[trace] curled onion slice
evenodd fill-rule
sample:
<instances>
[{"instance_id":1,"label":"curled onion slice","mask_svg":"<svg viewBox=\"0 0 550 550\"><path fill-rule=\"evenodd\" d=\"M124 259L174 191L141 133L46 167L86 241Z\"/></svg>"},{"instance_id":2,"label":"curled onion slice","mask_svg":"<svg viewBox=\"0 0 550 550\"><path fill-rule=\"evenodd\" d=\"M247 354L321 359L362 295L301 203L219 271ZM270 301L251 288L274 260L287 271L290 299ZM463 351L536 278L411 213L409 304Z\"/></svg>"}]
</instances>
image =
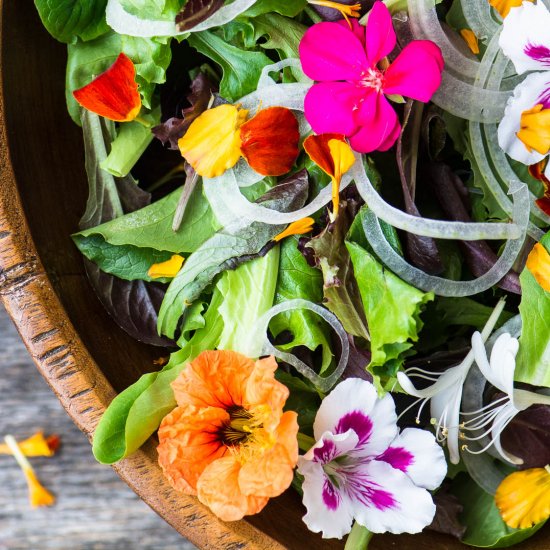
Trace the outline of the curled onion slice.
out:
<instances>
[{"instance_id":1,"label":"curled onion slice","mask_svg":"<svg viewBox=\"0 0 550 550\"><path fill-rule=\"evenodd\" d=\"M461 0L461 4L463 13L469 26L479 39L484 40L494 35L499 30L500 24L493 17L493 11L487 0Z\"/></svg>"},{"instance_id":2,"label":"curled onion slice","mask_svg":"<svg viewBox=\"0 0 550 550\"><path fill-rule=\"evenodd\" d=\"M315 303L301 299L293 299L274 306L263 315L258 322L258 332L264 340L262 355L272 355L294 367L301 374L309 380L322 392L328 392L338 381L346 368L349 356L349 341L346 332L337 317L331 312ZM291 353L284 352L274 347L266 336L270 320L280 313L297 309L308 309L323 318L334 330L341 342L342 351L337 367L331 375L325 377L320 375Z\"/></svg>"},{"instance_id":3,"label":"curled onion slice","mask_svg":"<svg viewBox=\"0 0 550 550\"><path fill-rule=\"evenodd\" d=\"M191 29L184 31L179 31L174 21L160 20L147 20L131 14L125 11L119 0L108 0L106 11L106 20L108 25L115 31L120 34L137 37L146 37L144 38L167 36L178 36L187 35L191 32L200 32L215 27L221 26L228 23L255 4L256 0L235 0L231 3L223 6L210 17L197 25Z\"/></svg>"},{"instance_id":4,"label":"curled onion slice","mask_svg":"<svg viewBox=\"0 0 550 550\"><path fill-rule=\"evenodd\" d=\"M283 69L289 67L294 69L293 73L297 74L299 82L304 82L310 85L314 82L303 73L301 62L298 58L288 58L263 68L259 79L257 88L258 90L267 86L276 84L276 82L271 78L270 73L276 72L278 73Z\"/></svg>"}]
</instances>

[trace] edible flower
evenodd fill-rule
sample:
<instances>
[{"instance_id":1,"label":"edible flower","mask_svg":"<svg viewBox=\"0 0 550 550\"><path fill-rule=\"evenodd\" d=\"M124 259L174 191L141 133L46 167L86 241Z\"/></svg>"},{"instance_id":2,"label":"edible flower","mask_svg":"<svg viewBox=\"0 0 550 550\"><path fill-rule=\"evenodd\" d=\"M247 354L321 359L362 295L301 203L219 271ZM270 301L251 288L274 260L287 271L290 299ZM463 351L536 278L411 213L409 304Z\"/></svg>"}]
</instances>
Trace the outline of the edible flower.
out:
<instances>
[{"instance_id":1,"label":"edible flower","mask_svg":"<svg viewBox=\"0 0 550 550\"><path fill-rule=\"evenodd\" d=\"M345 135L355 151L366 153L377 150L386 151L397 141L401 127L396 113L387 98L404 96L424 102L428 102L439 86L444 63L439 47L430 41L411 41L390 64L386 58L393 50L396 44L396 38L389 9L381 2L377 1L370 12L366 28L353 19L350 27L345 23L324 22L316 24L306 31L299 48L302 67L306 75L316 81L306 95L304 107L306 118L317 134L336 133Z\"/></svg>"},{"instance_id":2,"label":"edible flower","mask_svg":"<svg viewBox=\"0 0 550 550\"><path fill-rule=\"evenodd\" d=\"M219 176L234 166L242 155L254 171L265 176L277 176L287 173L291 168L299 154L298 145L300 137L297 119L290 110L282 107L271 107L261 110L247 121L249 111L230 104L224 104L205 111L194 120L184 136L178 140L178 144L181 154L200 176L211 178Z\"/></svg>"},{"instance_id":3,"label":"edible flower","mask_svg":"<svg viewBox=\"0 0 550 550\"><path fill-rule=\"evenodd\" d=\"M39 457L37 456L49 457L53 456L58 449L60 444L60 439L58 435L52 435L45 438L42 431L35 432L35 434L28 438L19 442L18 445L22 453L27 457ZM13 454L11 449L6 442L5 444L0 444L0 454Z\"/></svg>"},{"instance_id":4,"label":"edible flower","mask_svg":"<svg viewBox=\"0 0 550 550\"><path fill-rule=\"evenodd\" d=\"M489 0L489 4L496 9L503 19L507 17L511 9L522 5L523 0Z\"/></svg>"},{"instance_id":5,"label":"edible flower","mask_svg":"<svg viewBox=\"0 0 550 550\"><path fill-rule=\"evenodd\" d=\"M55 501L54 496L41 485L32 467L20 448L13 436L7 434L5 441L11 452L21 468L26 478L29 492L29 497L32 508L52 505Z\"/></svg>"},{"instance_id":6,"label":"edible flower","mask_svg":"<svg viewBox=\"0 0 550 550\"><path fill-rule=\"evenodd\" d=\"M326 0L307 0L309 4L323 7L336 10L341 13L341 14L349 24L349 17L356 18L360 17L361 3L349 4L345 4L341 2L338 2Z\"/></svg>"},{"instance_id":7,"label":"edible flower","mask_svg":"<svg viewBox=\"0 0 550 550\"><path fill-rule=\"evenodd\" d=\"M536 468L515 472L507 476L498 487L495 496L495 503L501 514L502 518L508 526L517 529L525 529L550 518L550 465L544 468Z\"/></svg>"},{"instance_id":8,"label":"edible flower","mask_svg":"<svg viewBox=\"0 0 550 550\"><path fill-rule=\"evenodd\" d=\"M315 135L308 136L304 142L304 149L312 161L316 163L326 174L330 176L332 184L332 194L333 210L331 218L332 222L337 217L339 209L339 193L342 176L351 168L355 161L354 153L341 134L332 134Z\"/></svg>"},{"instance_id":9,"label":"edible flower","mask_svg":"<svg viewBox=\"0 0 550 550\"><path fill-rule=\"evenodd\" d=\"M548 157L543 160L530 166L528 170L530 175L542 183L544 190L543 196L535 200L537 207L545 213L550 216L550 180L546 177L544 173L548 163Z\"/></svg>"},{"instance_id":10,"label":"edible flower","mask_svg":"<svg viewBox=\"0 0 550 550\"><path fill-rule=\"evenodd\" d=\"M184 257L178 254L174 254L169 260L163 262L152 264L148 270L147 274L151 279L166 278L174 278L183 266L184 261Z\"/></svg>"},{"instance_id":11,"label":"edible flower","mask_svg":"<svg viewBox=\"0 0 550 550\"><path fill-rule=\"evenodd\" d=\"M480 53L478 38L472 30L468 29L460 29L460 34L468 46L472 53L476 55Z\"/></svg>"},{"instance_id":12,"label":"edible flower","mask_svg":"<svg viewBox=\"0 0 550 550\"><path fill-rule=\"evenodd\" d=\"M547 157L550 150L550 134L547 127L550 122L550 35L547 30L550 26L550 13L543 2L532 3L525 0L521 6L512 8L504 21L499 43L505 55L510 58L518 74L522 74L528 71L539 71L528 75L515 89L507 104L504 116L498 127L498 139L500 147L513 159L527 165L537 164ZM546 178L550 178L550 169L547 165L545 173Z\"/></svg>"},{"instance_id":13,"label":"edible flower","mask_svg":"<svg viewBox=\"0 0 550 550\"><path fill-rule=\"evenodd\" d=\"M389 392L380 400L372 383L356 378L349 378L338 385L322 402L314 421L314 435L317 442L298 462L298 472L303 475L303 502L308 511L303 520L312 532L322 532L323 538L340 538L350 532L353 520L373 533L417 533L432 522L435 512L435 506L429 491L437 488L445 477L447 469L443 451L431 433L411 427L399 433L394 401Z\"/></svg>"},{"instance_id":14,"label":"edible flower","mask_svg":"<svg viewBox=\"0 0 550 550\"><path fill-rule=\"evenodd\" d=\"M278 242L290 236L295 235L300 235L308 233L312 231L314 223L314 218L306 217L291 223L286 229L277 235L271 240Z\"/></svg>"},{"instance_id":15,"label":"edible flower","mask_svg":"<svg viewBox=\"0 0 550 550\"><path fill-rule=\"evenodd\" d=\"M298 456L297 435L297 413L290 411L282 412L289 393L288 389L273 378L277 365L273 357L254 361L238 353L220 350L203 352L193 360L172 384L178 406L164 418L159 429L159 462L165 475L174 488L187 494L197 495L199 500L224 521L238 520L247 515L257 513L264 508L270 498L280 495L291 483Z\"/></svg>"},{"instance_id":16,"label":"edible flower","mask_svg":"<svg viewBox=\"0 0 550 550\"><path fill-rule=\"evenodd\" d=\"M141 110L141 100L135 77L135 66L126 54L121 53L111 67L106 70L85 86L73 92L74 97L80 105L88 110L113 121L126 122L134 120Z\"/></svg>"},{"instance_id":17,"label":"edible flower","mask_svg":"<svg viewBox=\"0 0 550 550\"><path fill-rule=\"evenodd\" d=\"M546 291L550 293L550 255L545 246L540 243L536 243L530 253L526 262L526 266L540 286Z\"/></svg>"}]
</instances>

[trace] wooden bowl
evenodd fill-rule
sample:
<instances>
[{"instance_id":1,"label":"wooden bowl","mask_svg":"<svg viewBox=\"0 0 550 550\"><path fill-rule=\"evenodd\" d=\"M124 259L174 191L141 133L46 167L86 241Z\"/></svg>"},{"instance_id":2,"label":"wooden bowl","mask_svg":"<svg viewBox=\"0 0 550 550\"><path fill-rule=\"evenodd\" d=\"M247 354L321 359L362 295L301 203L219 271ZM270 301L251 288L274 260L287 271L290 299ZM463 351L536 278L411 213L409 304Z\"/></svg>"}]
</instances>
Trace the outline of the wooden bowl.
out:
<instances>
[{"instance_id":1,"label":"wooden bowl","mask_svg":"<svg viewBox=\"0 0 550 550\"><path fill-rule=\"evenodd\" d=\"M38 368L78 427L91 438L99 419L115 395L152 368L152 359L160 355L158 350L134 341L121 330L105 312L87 282L81 257L69 237L76 229L85 204L87 189L81 133L67 115L64 99L64 69L67 48L50 37L41 25L32 0L0 1L1 56L0 95L0 295ZM155 441L151 440L138 452L113 467L135 492L169 523L199 547L218 550L241 549L343 549L342 541L326 541L308 531L301 520L304 511L297 495L292 491L270 502L263 512L244 521L222 523L194 498L176 493L165 480L157 463ZM431 532L415 536L379 536L374 538L370 548L381 550L390 548L456 550L465 547L451 538ZM549 548L550 536L540 534L522 546L523 550Z\"/></svg>"}]
</instances>

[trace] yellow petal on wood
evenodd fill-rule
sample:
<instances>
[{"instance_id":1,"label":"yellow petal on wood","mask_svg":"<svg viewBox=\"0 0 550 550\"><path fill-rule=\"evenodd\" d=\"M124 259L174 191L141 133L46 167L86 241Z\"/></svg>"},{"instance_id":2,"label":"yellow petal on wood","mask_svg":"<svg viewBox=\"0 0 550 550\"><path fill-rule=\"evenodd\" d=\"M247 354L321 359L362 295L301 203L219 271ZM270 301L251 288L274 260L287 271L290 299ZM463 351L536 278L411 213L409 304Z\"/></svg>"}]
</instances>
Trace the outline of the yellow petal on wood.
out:
<instances>
[{"instance_id":1,"label":"yellow petal on wood","mask_svg":"<svg viewBox=\"0 0 550 550\"><path fill-rule=\"evenodd\" d=\"M153 279L164 278L174 278L180 270L184 262L184 258L178 254L172 256L169 260L151 265L147 273L149 277Z\"/></svg>"},{"instance_id":2,"label":"yellow petal on wood","mask_svg":"<svg viewBox=\"0 0 550 550\"><path fill-rule=\"evenodd\" d=\"M334 163L334 176L332 179L332 200L333 204L332 221L337 217L339 209L339 196L341 179L344 174L351 168L355 161L355 157L351 148L347 142L337 139L331 139L328 143L329 151Z\"/></svg>"},{"instance_id":3,"label":"yellow petal on wood","mask_svg":"<svg viewBox=\"0 0 550 550\"><path fill-rule=\"evenodd\" d=\"M286 229L277 235L271 240L278 242L287 237L294 235L299 235L303 234L308 233L313 229L314 220L310 217L306 217L291 223Z\"/></svg>"},{"instance_id":4,"label":"yellow petal on wood","mask_svg":"<svg viewBox=\"0 0 550 550\"><path fill-rule=\"evenodd\" d=\"M460 29L460 34L468 46L471 51L476 55L480 53L479 45L477 37L473 31L469 29Z\"/></svg>"},{"instance_id":5,"label":"yellow petal on wood","mask_svg":"<svg viewBox=\"0 0 550 550\"><path fill-rule=\"evenodd\" d=\"M200 176L211 178L222 175L226 170L234 166L241 156L241 140L239 130L240 126L244 123L248 114L247 110L238 108L233 105L225 104L205 111L195 119L183 137L179 139L178 144L181 154Z\"/></svg>"},{"instance_id":6,"label":"yellow petal on wood","mask_svg":"<svg viewBox=\"0 0 550 550\"><path fill-rule=\"evenodd\" d=\"M550 255L544 246L540 243L536 243L530 253L526 262L526 266L540 286L546 291L550 293Z\"/></svg>"},{"instance_id":7,"label":"yellow petal on wood","mask_svg":"<svg viewBox=\"0 0 550 550\"><path fill-rule=\"evenodd\" d=\"M515 472L506 477L499 486L495 495L495 502L505 523L512 528L528 528L550 517L550 474L546 468L534 468L526 470Z\"/></svg>"},{"instance_id":8,"label":"yellow petal on wood","mask_svg":"<svg viewBox=\"0 0 550 550\"><path fill-rule=\"evenodd\" d=\"M18 445L22 453L27 457L37 457L39 456L50 457L54 455L55 451L48 443L42 432L37 432L36 434L22 441L18 442ZM0 454L13 454L10 448L7 444L0 444Z\"/></svg>"}]
</instances>

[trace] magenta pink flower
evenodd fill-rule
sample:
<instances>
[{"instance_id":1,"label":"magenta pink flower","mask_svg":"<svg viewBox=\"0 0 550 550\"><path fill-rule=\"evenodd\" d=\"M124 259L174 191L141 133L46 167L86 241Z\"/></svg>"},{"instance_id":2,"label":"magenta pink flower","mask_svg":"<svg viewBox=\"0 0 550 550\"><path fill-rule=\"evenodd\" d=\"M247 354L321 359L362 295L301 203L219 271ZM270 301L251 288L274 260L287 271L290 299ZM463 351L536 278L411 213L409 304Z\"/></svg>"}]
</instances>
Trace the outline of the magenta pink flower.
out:
<instances>
[{"instance_id":1,"label":"magenta pink flower","mask_svg":"<svg viewBox=\"0 0 550 550\"><path fill-rule=\"evenodd\" d=\"M351 30L347 23L324 22L315 25L306 32L300 44L300 57L304 73L316 82L305 97L305 116L316 133L340 133L348 137L352 148L359 152L366 153L376 150L385 151L393 145L399 136L401 127L396 113L385 96L399 95L425 102L429 101L439 86L444 63L440 48L431 41L414 41L408 44L391 64L383 67L378 64L395 48L396 40L390 12L382 2L377 1L371 10L366 29L353 19Z\"/></svg>"}]
</instances>

